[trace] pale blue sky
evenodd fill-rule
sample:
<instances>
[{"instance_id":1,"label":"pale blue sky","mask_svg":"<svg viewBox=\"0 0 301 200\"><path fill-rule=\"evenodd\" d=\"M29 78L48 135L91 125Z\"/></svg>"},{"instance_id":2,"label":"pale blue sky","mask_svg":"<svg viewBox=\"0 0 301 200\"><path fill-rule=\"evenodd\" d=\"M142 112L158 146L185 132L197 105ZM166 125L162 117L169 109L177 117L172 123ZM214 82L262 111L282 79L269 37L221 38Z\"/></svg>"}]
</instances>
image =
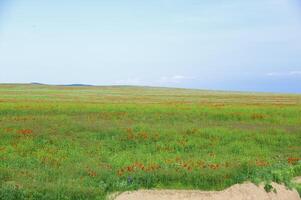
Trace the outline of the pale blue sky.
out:
<instances>
[{"instance_id":1,"label":"pale blue sky","mask_svg":"<svg viewBox=\"0 0 301 200\"><path fill-rule=\"evenodd\" d=\"M208 89L284 92L301 92L301 3L297 0L254 0L250 1L234 0L156 0L149 1L131 0L112 0L108 1L96 0L54 0L48 1L26 0L0 0L0 82L15 82L19 83L36 82L55 84L81 83L103 85L122 84L182 87Z\"/></svg>"}]
</instances>

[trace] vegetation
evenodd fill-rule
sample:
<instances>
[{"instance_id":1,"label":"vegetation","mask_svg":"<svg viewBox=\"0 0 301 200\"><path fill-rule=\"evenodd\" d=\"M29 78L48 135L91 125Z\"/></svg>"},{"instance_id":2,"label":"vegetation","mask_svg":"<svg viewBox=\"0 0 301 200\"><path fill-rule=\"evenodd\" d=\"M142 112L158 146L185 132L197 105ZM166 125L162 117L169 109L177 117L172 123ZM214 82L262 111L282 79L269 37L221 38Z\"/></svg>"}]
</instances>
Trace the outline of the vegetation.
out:
<instances>
[{"instance_id":1,"label":"vegetation","mask_svg":"<svg viewBox=\"0 0 301 200\"><path fill-rule=\"evenodd\" d=\"M103 199L110 192L147 188L182 188L210 190L220 190L231 185L248 180L258 183L264 181L269 185L270 181L283 182L290 186L292 177L301 175L301 96L295 95L236 93L160 88L136 87L73 87L34 85L0 85L0 199Z\"/></svg>"}]
</instances>

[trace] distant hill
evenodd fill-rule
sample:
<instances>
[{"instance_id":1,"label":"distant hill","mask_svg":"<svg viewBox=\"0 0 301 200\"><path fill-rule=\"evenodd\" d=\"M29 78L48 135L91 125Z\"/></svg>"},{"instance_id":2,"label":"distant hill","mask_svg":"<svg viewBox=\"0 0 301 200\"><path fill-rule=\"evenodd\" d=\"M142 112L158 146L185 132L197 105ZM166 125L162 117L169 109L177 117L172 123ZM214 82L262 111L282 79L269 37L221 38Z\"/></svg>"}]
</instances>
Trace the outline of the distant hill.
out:
<instances>
[{"instance_id":1,"label":"distant hill","mask_svg":"<svg viewBox=\"0 0 301 200\"><path fill-rule=\"evenodd\" d=\"M93 86L95 85L83 84L65 84L61 85L55 85L58 86L68 86L72 87L83 86L87 86L85 87L89 86ZM34 85L45 85L46 86L50 84L45 84L36 82L32 82L29 84Z\"/></svg>"},{"instance_id":2,"label":"distant hill","mask_svg":"<svg viewBox=\"0 0 301 200\"><path fill-rule=\"evenodd\" d=\"M85 87L89 86L93 86L95 85L83 84L68 84L64 85L59 85L62 86L71 86L75 87L82 86L87 86Z\"/></svg>"},{"instance_id":3,"label":"distant hill","mask_svg":"<svg viewBox=\"0 0 301 200\"><path fill-rule=\"evenodd\" d=\"M32 82L29 84L34 85L47 85L45 84L36 82Z\"/></svg>"}]
</instances>

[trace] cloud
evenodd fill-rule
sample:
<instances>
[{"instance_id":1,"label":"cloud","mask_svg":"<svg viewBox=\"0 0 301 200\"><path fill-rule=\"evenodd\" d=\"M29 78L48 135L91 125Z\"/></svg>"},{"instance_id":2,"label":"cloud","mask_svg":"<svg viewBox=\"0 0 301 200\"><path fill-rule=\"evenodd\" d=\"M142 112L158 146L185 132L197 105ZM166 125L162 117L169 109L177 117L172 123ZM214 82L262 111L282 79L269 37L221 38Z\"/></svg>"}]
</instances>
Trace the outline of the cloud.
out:
<instances>
[{"instance_id":1,"label":"cloud","mask_svg":"<svg viewBox=\"0 0 301 200\"><path fill-rule=\"evenodd\" d=\"M161 86L167 84L179 84L188 81L192 80L196 80L196 78L191 76L177 75L173 75L175 76L163 76L159 78L151 79L146 79L135 77L137 78L131 78L121 79L113 82L114 85L142 85L157 86Z\"/></svg>"},{"instance_id":2,"label":"cloud","mask_svg":"<svg viewBox=\"0 0 301 200\"><path fill-rule=\"evenodd\" d=\"M180 83L184 81L193 80L197 79L194 77L179 75L173 75L175 76L167 77L169 76L164 76L159 79L158 82L161 83Z\"/></svg>"},{"instance_id":3,"label":"cloud","mask_svg":"<svg viewBox=\"0 0 301 200\"><path fill-rule=\"evenodd\" d=\"M279 77L279 76L283 77L284 76L301 76L301 71L290 71L286 72L271 72L266 75L268 76Z\"/></svg>"},{"instance_id":4,"label":"cloud","mask_svg":"<svg viewBox=\"0 0 301 200\"><path fill-rule=\"evenodd\" d=\"M293 75L301 75L301 71L292 71L288 74Z\"/></svg>"}]
</instances>

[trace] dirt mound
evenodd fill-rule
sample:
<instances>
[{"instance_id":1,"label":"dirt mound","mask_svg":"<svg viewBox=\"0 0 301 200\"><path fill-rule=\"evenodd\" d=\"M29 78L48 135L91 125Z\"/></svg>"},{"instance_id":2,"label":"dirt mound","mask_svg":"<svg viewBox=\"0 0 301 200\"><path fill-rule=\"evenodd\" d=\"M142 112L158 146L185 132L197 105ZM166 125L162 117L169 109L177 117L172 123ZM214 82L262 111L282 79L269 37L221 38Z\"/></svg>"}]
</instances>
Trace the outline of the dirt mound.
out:
<instances>
[{"instance_id":1,"label":"dirt mound","mask_svg":"<svg viewBox=\"0 0 301 200\"><path fill-rule=\"evenodd\" d=\"M131 192L125 192L116 197L116 200L300 200L299 195L296 190L288 190L285 186L274 183L272 185L275 190L273 193L273 191L268 193L265 191L263 186L257 186L251 183L244 183L235 185L223 191L211 191L213 192L179 190L142 190Z\"/></svg>"}]
</instances>

